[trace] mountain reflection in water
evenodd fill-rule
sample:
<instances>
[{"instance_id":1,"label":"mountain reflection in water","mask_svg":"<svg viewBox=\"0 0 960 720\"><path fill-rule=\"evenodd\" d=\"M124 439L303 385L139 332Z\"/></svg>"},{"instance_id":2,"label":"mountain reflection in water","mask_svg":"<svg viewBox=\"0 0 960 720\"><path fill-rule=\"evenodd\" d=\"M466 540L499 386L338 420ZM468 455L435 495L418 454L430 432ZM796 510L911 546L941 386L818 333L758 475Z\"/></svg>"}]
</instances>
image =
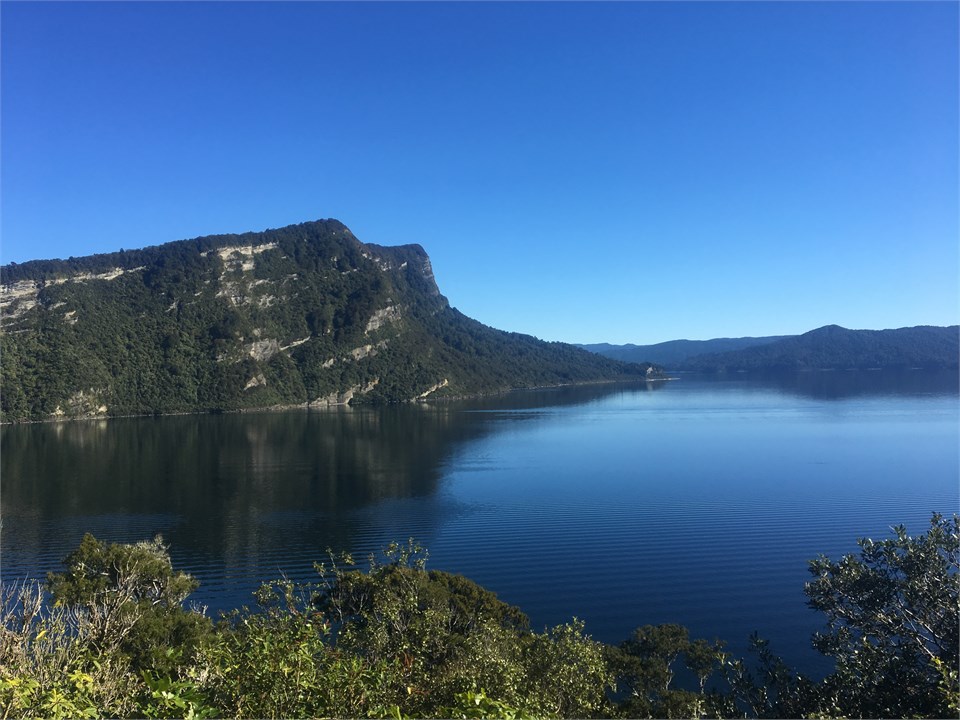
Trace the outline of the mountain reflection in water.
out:
<instances>
[{"instance_id":1,"label":"mountain reflection in water","mask_svg":"<svg viewBox=\"0 0 960 720\"><path fill-rule=\"evenodd\" d=\"M163 533L177 567L194 573L203 583L193 598L217 611L247 603L259 582L284 574L295 580L315 579L312 562L325 559L326 547L362 555L412 535L431 552L430 567L464 573L527 611L536 627L581 617L596 638L616 642L643 623L679 622L699 636L724 638L738 652L755 629L790 660L812 667L818 660L808 641L821 620L804 605L805 562L819 553L854 552L858 535L884 535L895 522L921 533L932 510L949 513L958 508L958 381L955 373L828 373L757 377L682 376L666 382L545 389L463 401L383 407L83 421L0 428L2 578L43 577L90 531L104 540L130 542Z\"/></svg>"}]
</instances>

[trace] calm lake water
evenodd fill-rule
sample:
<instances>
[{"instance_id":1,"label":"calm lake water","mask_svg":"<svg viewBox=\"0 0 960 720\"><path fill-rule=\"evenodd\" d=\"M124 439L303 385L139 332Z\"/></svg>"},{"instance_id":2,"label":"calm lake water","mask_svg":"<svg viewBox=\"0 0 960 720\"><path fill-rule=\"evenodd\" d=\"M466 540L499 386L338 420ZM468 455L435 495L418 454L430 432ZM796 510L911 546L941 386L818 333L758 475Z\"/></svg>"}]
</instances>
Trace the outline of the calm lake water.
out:
<instances>
[{"instance_id":1,"label":"calm lake water","mask_svg":"<svg viewBox=\"0 0 960 720\"><path fill-rule=\"evenodd\" d=\"M908 373L816 373L777 379L712 379L689 376L657 385L597 386L528 392L469 402L366 409L129 419L4 427L0 431L0 568L5 581L54 570L87 530L103 539L129 542L163 533L177 567L195 574L203 583L194 598L216 610L247 604L258 582L280 576L313 579L312 562L324 559L326 547L363 554L412 536L431 551L428 567L463 573L526 611L537 629L579 616L597 639L616 643L641 623L684 623L695 637L722 638L739 653L755 630L790 662L813 673L826 667L808 641L823 621L805 605L806 562L821 552L834 557L856 550L856 537L884 537L899 522L917 535L925 530L932 511L952 513L960 507L957 374Z\"/></svg>"}]
</instances>

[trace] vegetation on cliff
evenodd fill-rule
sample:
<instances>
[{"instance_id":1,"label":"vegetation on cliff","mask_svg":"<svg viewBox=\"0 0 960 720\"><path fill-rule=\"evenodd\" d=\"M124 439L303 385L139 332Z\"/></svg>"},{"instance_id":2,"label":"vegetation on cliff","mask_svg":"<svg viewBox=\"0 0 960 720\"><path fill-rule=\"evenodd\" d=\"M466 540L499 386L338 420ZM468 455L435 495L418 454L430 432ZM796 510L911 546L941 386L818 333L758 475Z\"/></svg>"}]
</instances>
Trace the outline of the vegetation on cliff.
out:
<instances>
[{"instance_id":1,"label":"vegetation on cliff","mask_svg":"<svg viewBox=\"0 0 960 720\"><path fill-rule=\"evenodd\" d=\"M718 641L691 640L679 625L642 626L617 647L595 642L577 620L537 633L523 613L464 577L425 569L426 554L413 543L392 546L362 570L347 556L317 566L319 581L305 586L281 580L261 586L254 609L243 607L213 623L200 609L183 606L196 581L173 568L161 540L128 545L107 544L88 536L47 583L50 599L36 583L4 588L0 632L0 703L5 717L668 717L948 717L958 713L958 564L960 560L960 517L933 516L928 533L911 538L902 527L882 541L862 540L860 553L834 561L821 557L811 562L812 581L805 586L810 606L825 614L826 627L813 638L817 649L835 659L835 669L823 680L810 679L786 666L763 640L753 638L754 658L732 658Z\"/></svg>"},{"instance_id":2,"label":"vegetation on cliff","mask_svg":"<svg viewBox=\"0 0 960 720\"><path fill-rule=\"evenodd\" d=\"M0 344L0 412L5 422L65 417L224 411L282 405L325 405L349 402L384 402L496 392L515 388L644 377L649 366L638 367L605 359L571 346L489 328L451 308L436 286L427 254L417 245L390 248L361 243L340 223L329 219L264 232L199 238L145 249L63 260L34 261L0 268L3 287Z\"/></svg>"}]
</instances>

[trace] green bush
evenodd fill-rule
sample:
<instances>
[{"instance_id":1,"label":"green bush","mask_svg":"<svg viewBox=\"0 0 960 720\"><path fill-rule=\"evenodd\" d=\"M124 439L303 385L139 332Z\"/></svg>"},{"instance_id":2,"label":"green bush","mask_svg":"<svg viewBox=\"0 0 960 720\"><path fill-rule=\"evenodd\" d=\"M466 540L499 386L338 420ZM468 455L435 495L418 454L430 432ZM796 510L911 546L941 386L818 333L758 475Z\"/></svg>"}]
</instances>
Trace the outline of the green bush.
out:
<instances>
[{"instance_id":1,"label":"green bush","mask_svg":"<svg viewBox=\"0 0 960 720\"><path fill-rule=\"evenodd\" d=\"M202 614L182 607L197 582L173 569L161 539L130 545L105 544L88 535L67 559L65 571L49 575L50 603L37 582L0 587L0 717L14 717L458 717L661 717L956 716L958 705L957 605L960 515L950 520L934 515L928 534L910 538L902 527L887 541L862 540L860 556L812 561L813 581L806 586L811 605L827 615L827 628L813 639L818 648L836 659L836 670L818 683L788 668L763 639L752 637L753 661L729 657L721 643L690 639L686 629L677 625L642 626L616 648L594 642L578 619L542 632L532 631L524 614L466 578L426 569L426 553L412 542L394 544L362 570L348 556L318 567L320 580L300 586L283 579L260 587L255 608L239 608L214 625ZM691 687L673 687L680 660L697 682ZM706 689L713 678L726 684Z\"/></svg>"}]
</instances>

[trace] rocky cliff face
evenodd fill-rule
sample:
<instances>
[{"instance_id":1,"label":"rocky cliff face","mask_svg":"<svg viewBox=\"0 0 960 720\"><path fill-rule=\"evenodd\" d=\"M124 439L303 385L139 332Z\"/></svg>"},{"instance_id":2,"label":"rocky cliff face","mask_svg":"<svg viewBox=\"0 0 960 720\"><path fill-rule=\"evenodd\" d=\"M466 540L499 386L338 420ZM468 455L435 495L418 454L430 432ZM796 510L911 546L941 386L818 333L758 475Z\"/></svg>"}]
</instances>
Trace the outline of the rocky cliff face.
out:
<instances>
[{"instance_id":1,"label":"rocky cliff face","mask_svg":"<svg viewBox=\"0 0 960 720\"><path fill-rule=\"evenodd\" d=\"M61 261L37 261L0 268L0 310L3 419L8 421L86 416L230 410L287 405L320 406L349 402L388 402L643 374L646 368L622 366L565 346L492 330L455 312L439 292L427 254L419 245L384 247L360 242L340 222L328 220L237 236L215 236L139 250Z\"/></svg>"}]
</instances>

